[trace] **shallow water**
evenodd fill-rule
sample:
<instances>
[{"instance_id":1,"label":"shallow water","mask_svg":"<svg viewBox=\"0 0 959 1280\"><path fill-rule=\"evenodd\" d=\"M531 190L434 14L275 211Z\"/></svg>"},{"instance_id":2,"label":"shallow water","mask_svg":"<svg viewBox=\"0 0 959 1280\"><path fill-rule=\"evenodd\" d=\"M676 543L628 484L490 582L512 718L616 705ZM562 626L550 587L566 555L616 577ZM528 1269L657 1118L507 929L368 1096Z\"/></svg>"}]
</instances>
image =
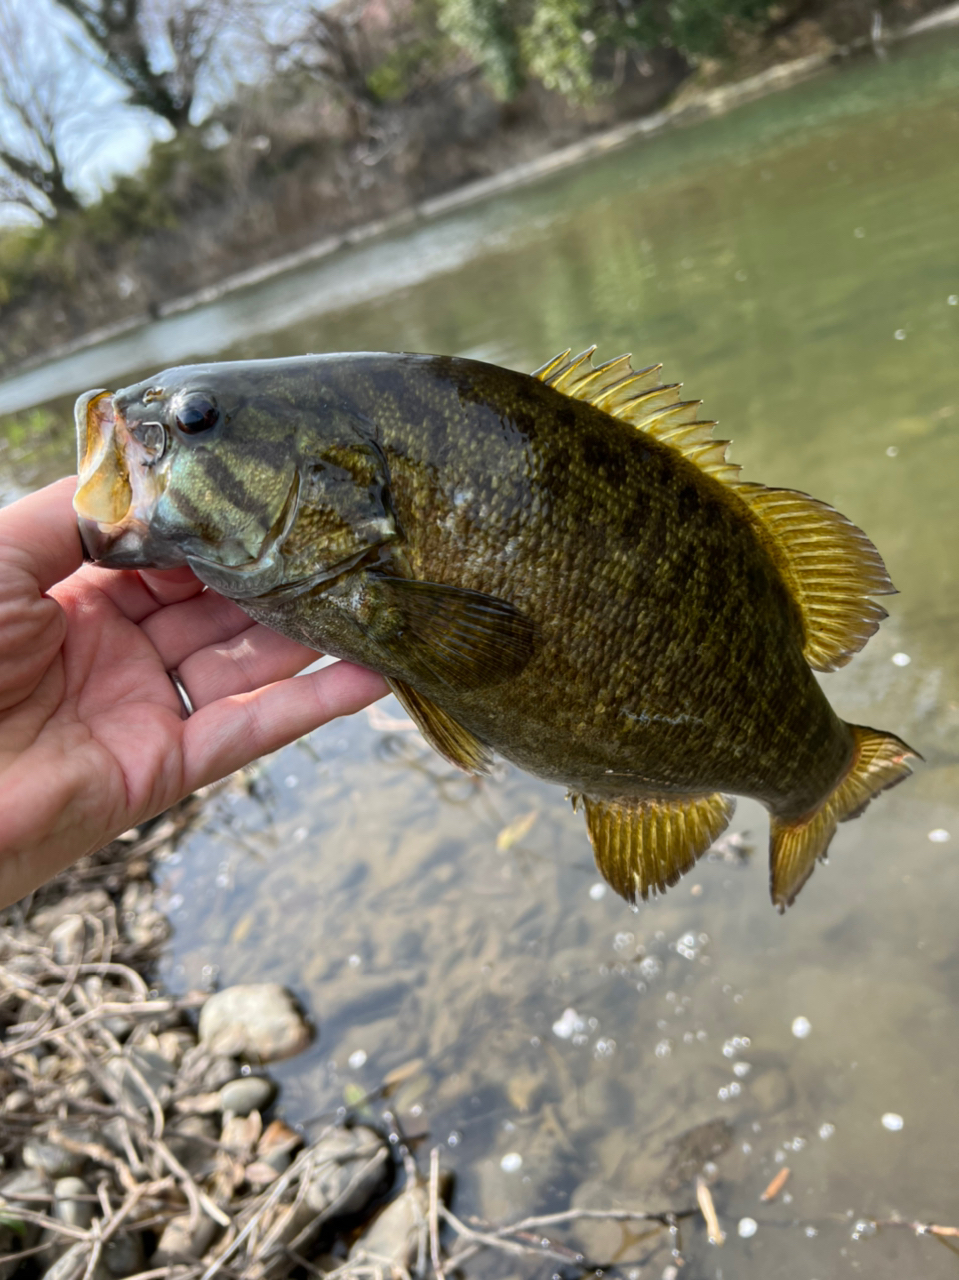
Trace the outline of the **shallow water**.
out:
<instances>
[{"instance_id":1,"label":"shallow water","mask_svg":"<svg viewBox=\"0 0 959 1280\"><path fill-rule=\"evenodd\" d=\"M566 345L663 361L732 436L747 477L803 489L837 505L875 538L901 591L882 630L849 668L824 680L833 703L850 720L895 729L927 757L916 776L837 834L830 857L782 919L767 901L764 811L741 802L734 824L756 856L709 857L664 899L633 913L598 882L582 826L558 791L509 768L479 789L447 770L409 730L381 727L396 705L328 727L263 763L252 792L226 791L161 874L175 931L164 965L174 985L276 978L295 989L320 1026L313 1049L279 1068L286 1114L302 1120L339 1104L347 1081L373 1086L392 1067L421 1056L425 1065L395 1101L408 1117L420 1107L458 1180L455 1209L496 1219L568 1205L682 1207L693 1202L691 1188L667 1189L671 1139L718 1116L733 1127L712 1191L729 1239L718 1251L695 1223L682 1233L689 1277L782 1280L955 1276L959 1262L940 1242L898 1228L863 1235L855 1223L869 1216L959 1224L957 1149L959 821L959 235L959 41L940 35L880 62L864 62L714 121L637 145L559 177L146 330L0 387L6 408L135 378L186 358L368 348L454 351L530 369ZM0 456L0 494L10 496L70 466L66 400L52 401L58 418L40 444L21 432ZM605 1224L579 1237L593 1259L644 1259L652 1248ZM495 847L502 826L536 809L530 832L504 853ZM765 1206L757 1197L783 1162L792 1170L784 1198ZM670 1257L663 1247L636 1274L661 1277ZM506 1259L483 1265L490 1274L520 1274ZM760 1224L749 1240L735 1232L744 1215ZM901 1131L883 1127L886 1112L903 1117Z\"/></svg>"}]
</instances>

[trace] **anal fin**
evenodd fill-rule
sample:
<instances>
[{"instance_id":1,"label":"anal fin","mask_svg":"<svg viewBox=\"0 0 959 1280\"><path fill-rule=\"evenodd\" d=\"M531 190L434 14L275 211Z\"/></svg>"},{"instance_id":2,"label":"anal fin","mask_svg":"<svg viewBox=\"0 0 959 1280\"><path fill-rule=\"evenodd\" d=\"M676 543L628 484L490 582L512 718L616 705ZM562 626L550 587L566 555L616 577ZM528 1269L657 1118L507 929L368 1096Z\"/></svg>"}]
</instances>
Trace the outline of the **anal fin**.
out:
<instances>
[{"instance_id":1,"label":"anal fin","mask_svg":"<svg viewBox=\"0 0 959 1280\"><path fill-rule=\"evenodd\" d=\"M717 793L693 798L646 800L633 805L584 797L587 826L598 870L614 890L632 904L652 893L663 892L690 869L726 827L735 809L735 802L732 798Z\"/></svg>"},{"instance_id":2,"label":"anal fin","mask_svg":"<svg viewBox=\"0 0 959 1280\"><path fill-rule=\"evenodd\" d=\"M770 892L773 903L781 913L792 903L814 869L817 859L823 859L839 823L858 817L876 795L902 781L912 773L909 758L922 758L896 736L860 726L852 726L856 742L856 752L847 773L821 806L804 821L796 823L784 823L772 815L770 822Z\"/></svg>"},{"instance_id":3,"label":"anal fin","mask_svg":"<svg viewBox=\"0 0 959 1280\"><path fill-rule=\"evenodd\" d=\"M470 774L489 774L493 763L493 752L473 734L462 726L432 701L401 680L387 679L392 691L431 747L448 762Z\"/></svg>"}]
</instances>

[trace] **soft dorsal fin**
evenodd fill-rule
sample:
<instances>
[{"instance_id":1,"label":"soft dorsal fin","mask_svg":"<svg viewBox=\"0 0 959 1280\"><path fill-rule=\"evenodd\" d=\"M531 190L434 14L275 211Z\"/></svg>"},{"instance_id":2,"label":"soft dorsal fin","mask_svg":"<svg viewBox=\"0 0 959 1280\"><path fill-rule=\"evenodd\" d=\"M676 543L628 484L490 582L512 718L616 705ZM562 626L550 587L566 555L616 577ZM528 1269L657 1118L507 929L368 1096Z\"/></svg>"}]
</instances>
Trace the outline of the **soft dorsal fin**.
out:
<instances>
[{"instance_id":1,"label":"soft dorsal fin","mask_svg":"<svg viewBox=\"0 0 959 1280\"><path fill-rule=\"evenodd\" d=\"M864 532L831 507L802 493L739 481L739 467L726 461L727 441L712 440L712 421L698 421L698 401L681 401L679 384L662 384L659 364L634 373L628 354L594 367L591 359L595 346L572 358L568 348L532 375L560 392L585 401L630 424L676 450L738 495L750 510L758 530L803 616L805 658L813 669L826 672L844 666L875 632L887 612L867 596L896 593L880 555Z\"/></svg>"},{"instance_id":2,"label":"soft dorsal fin","mask_svg":"<svg viewBox=\"0 0 959 1280\"><path fill-rule=\"evenodd\" d=\"M711 432L716 422L698 420L699 401L682 401L680 384L663 384L660 378L662 365L653 365L638 371L632 369L629 355L621 356L598 366L591 363L594 346L572 358L568 349L534 372L534 376L563 394L585 401L674 448L713 477L728 484L736 480L741 468L725 460L728 441L713 440Z\"/></svg>"},{"instance_id":3,"label":"soft dorsal fin","mask_svg":"<svg viewBox=\"0 0 959 1280\"><path fill-rule=\"evenodd\" d=\"M805 634L803 655L816 671L829 672L844 666L865 645L888 613L867 596L896 594L881 556L864 532L833 508L799 491L767 488L759 484L739 483L734 487L758 521L760 533L802 615Z\"/></svg>"}]
</instances>

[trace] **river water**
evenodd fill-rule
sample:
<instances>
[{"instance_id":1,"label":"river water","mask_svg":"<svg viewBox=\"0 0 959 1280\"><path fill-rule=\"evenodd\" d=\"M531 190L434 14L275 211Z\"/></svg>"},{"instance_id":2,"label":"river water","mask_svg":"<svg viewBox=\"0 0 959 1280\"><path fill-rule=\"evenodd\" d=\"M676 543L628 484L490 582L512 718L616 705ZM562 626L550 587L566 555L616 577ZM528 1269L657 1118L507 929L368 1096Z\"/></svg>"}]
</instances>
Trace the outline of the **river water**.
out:
<instances>
[{"instance_id":1,"label":"river water","mask_svg":"<svg viewBox=\"0 0 959 1280\"><path fill-rule=\"evenodd\" d=\"M368 348L449 351L530 369L567 345L662 362L719 421L747 478L804 489L836 505L870 532L901 591L882 630L848 669L824 679L832 702L846 719L896 730L926 756L914 777L837 834L830 857L783 918L768 904L763 810L741 802L725 854L712 854L663 899L633 913L598 881L583 828L558 791L507 767L480 788L453 774L405 726L395 703L325 728L264 762L249 787L226 790L160 873L174 932L164 970L173 985L277 979L296 991L320 1028L313 1049L279 1068L286 1114L297 1121L338 1106L348 1083L371 1087L398 1064L423 1059L395 1102L409 1123L424 1125L457 1176L456 1211L494 1220L574 1206L684 1208L694 1200L675 1152L682 1133L721 1120L713 1195L729 1239L718 1250L694 1221L683 1230L684 1276L734 1280L825 1280L857 1273L877 1280L955 1276L959 1261L942 1243L900 1227L862 1228L869 1217L959 1224L959 1019L959 595L959 40L938 35L691 128L679 130L44 368L0 387L0 406L34 410L4 421L0 492L5 499L70 467L69 397L93 385L125 383L181 360ZM574 1237L593 1259L619 1262L624 1275L668 1277L669 1247L602 1223ZM475 1275L548 1275L546 1267L501 1259L473 1264ZM765 1205L759 1194L783 1165L792 1171L782 1195ZM527 833L497 849L498 832L529 814ZM743 1217L759 1224L747 1239L736 1230ZM701 1131L685 1144L705 1159Z\"/></svg>"}]
</instances>

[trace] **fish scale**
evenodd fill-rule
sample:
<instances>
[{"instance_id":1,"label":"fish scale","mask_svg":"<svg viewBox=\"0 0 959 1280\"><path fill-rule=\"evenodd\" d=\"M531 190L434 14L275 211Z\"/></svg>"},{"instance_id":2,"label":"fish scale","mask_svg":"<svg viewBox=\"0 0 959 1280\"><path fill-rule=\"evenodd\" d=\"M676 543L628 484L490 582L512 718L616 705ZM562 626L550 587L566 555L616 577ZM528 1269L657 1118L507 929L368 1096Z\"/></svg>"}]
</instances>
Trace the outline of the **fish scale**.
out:
<instances>
[{"instance_id":1,"label":"fish scale","mask_svg":"<svg viewBox=\"0 0 959 1280\"><path fill-rule=\"evenodd\" d=\"M112 416L99 396L78 404L81 482L76 505L91 553L104 564L184 563L260 621L312 647L381 671L434 748L459 767L483 772L497 752L582 800L599 870L631 902L664 889L690 868L730 820L733 795L752 796L771 811L771 896L780 909L792 901L841 822L861 811L872 795L908 775L911 750L895 736L846 724L835 715L811 670L840 667L869 639L885 612L868 597L893 590L880 557L864 534L838 513L802 494L746 483L678 384L662 384L657 364L634 373L626 356L594 367L591 349L574 358L566 351L531 376L455 357L381 354L334 355L175 368L114 396ZM161 420L168 435L161 460L138 456L137 423ZM148 467L156 502L141 478L136 503L117 468ZM238 564L236 547L250 545L242 508L254 511L263 537ZM206 434L177 430L183 404Z\"/></svg>"}]
</instances>

